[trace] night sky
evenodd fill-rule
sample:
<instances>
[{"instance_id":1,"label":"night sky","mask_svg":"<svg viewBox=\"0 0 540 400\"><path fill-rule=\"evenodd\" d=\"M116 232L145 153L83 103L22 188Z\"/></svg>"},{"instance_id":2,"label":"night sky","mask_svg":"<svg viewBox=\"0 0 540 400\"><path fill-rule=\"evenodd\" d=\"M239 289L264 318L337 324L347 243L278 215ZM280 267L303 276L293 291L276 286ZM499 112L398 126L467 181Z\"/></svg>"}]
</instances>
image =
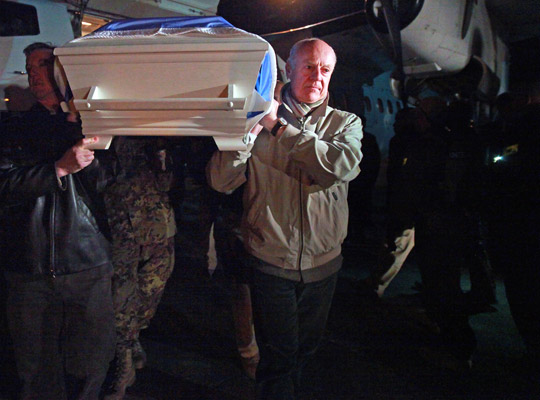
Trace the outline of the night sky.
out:
<instances>
[{"instance_id":1,"label":"night sky","mask_svg":"<svg viewBox=\"0 0 540 400\"><path fill-rule=\"evenodd\" d=\"M272 0L252 0L248 2L244 0L221 0L218 7L218 14L237 27L260 35L304 26L362 10L364 9L364 2L360 0L353 1L347 0Z\"/></svg>"}]
</instances>

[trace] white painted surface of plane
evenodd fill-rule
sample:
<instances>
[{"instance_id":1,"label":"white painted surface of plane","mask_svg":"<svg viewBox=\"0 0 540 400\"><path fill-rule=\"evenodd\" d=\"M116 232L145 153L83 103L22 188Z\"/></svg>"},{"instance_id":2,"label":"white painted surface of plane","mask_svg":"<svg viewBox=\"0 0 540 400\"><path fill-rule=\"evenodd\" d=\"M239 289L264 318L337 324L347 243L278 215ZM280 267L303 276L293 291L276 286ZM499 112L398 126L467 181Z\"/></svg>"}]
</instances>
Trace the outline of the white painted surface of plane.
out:
<instances>
[{"instance_id":1,"label":"white painted surface of plane","mask_svg":"<svg viewBox=\"0 0 540 400\"><path fill-rule=\"evenodd\" d=\"M366 0L366 14L373 31L384 47L391 51L397 68L401 68L405 80L400 83L396 72L390 82L398 98L402 96L401 91L411 92L413 86L419 86L424 79L454 76L468 70L472 71L462 78L469 84L471 79L476 79L474 93L460 93L468 97L472 95L488 100L493 99L499 92L507 90L508 72L508 49L494 29L489 16L485 0L431 0L401 1L392 7L395 14L394 22L388 19L384 0ZM466 90L463 85L455 88L457 92ZM392 28L392 24L399 25Z\"/></svg>"}]
</instances>

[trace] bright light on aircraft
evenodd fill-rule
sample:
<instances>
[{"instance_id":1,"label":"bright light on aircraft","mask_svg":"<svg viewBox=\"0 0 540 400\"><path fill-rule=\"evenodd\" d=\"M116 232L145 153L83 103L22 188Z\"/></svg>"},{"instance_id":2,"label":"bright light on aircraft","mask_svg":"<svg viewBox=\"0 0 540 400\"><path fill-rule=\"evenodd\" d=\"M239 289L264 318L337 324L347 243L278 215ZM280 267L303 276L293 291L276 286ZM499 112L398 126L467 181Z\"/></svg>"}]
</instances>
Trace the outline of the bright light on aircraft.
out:
<instances>
[{"instance_id":1,"label":"bright light on aircraft","mask_svg":"<svg viewBox=\"0 0 540 400\"><path fill-rule=\"evenodd\" d=\"M504 157L499 155L498 155L493 158L493 162L496 163L500 161L503 161L504 159Z\"/></svg>"}]
</instances>

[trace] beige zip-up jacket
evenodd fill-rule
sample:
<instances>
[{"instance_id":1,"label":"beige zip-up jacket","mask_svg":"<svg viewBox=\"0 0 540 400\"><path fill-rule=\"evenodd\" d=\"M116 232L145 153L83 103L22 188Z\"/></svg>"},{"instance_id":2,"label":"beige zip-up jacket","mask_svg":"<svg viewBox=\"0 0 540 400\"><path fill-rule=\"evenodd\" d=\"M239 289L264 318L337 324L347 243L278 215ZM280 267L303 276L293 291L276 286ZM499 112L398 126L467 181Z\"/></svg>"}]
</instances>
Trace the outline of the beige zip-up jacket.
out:
<instances>
[{"instance_id":1,"label":"beige zip-up jacket","mask_svg":"<svg viewBox=\"0 0 540 400\"><path fill-rule=\"evenodd\" d=\"M328 107L327 100L306 119L303 131L289 124L278 139L265 130L261 131L253 144L248 145L248 151L216 151L207 165L207 176L210 186L219 192L230 193L245 182L243 226L245 247L250 254L276 267L293 271L308 272L336 258L341 252L341 245L347 233L348 215L347 195L349 182L360 173L362 126L361 119L355 115Z\"/></svg>"}]
</instances>

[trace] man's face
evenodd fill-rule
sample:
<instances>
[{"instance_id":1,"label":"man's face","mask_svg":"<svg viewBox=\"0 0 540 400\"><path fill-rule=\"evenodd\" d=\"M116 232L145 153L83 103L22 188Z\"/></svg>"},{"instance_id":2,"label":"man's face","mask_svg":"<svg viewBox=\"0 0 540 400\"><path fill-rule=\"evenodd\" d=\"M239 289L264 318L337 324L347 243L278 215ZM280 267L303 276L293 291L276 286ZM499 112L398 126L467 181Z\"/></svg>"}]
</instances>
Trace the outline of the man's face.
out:
<instances>
[{"instance_id":1,"label":"man's face","mask_svg":"<svg viewBox=\"0 0 540 400\"><path fill-rule=\"evenodd\" d=\"M286 66L287 75L291 82L291 87L292 93L296 100L301 102L311 104L327 97L329 82L335 66L335 54L329 45L322 41L315 41L306 44L297 51L295 60L292 65L288 62Z\"/></svg>"},{"instance_id":2,"label":"man's face","mask_svg":"<svg viewBox=\"0 0 540 400\"><path fill-rule=\"evenodd\" d=\"M28 75L29 86L32 93L38 100L43 100L51 95L55 96L55 91L53 83L53 72L54 60L53 51L49 49L39 49L34 51L27 57L26 64L26 68Z\"/></svg>"}]
</instances>

